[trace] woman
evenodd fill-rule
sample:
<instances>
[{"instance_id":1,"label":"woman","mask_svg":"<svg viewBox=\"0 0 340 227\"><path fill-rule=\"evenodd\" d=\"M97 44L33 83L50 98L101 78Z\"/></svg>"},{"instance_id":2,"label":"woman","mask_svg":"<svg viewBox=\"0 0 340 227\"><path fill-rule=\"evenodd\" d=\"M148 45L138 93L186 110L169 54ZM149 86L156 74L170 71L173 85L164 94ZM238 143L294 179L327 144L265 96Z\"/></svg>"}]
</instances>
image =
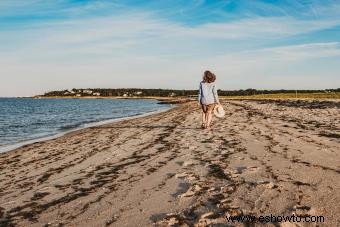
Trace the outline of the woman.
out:
<instances>
[{"instance_id":1,"label":"woman","mask_svg":"<svg viewBox=\"0 0 340 227\"><path fill-rule=\"evenodd\" d=\"M205 128L211 130L211 124L213 112L214 108L216 104L220 105L219 101L216 86L214 82L216 80L216 76L211 72L209 71L205 71L204 73L203 80L204 81L200 82L199 89L198 101L201 106L203 111L202 116L202 128Z\"/></svg>"}]
</instances>

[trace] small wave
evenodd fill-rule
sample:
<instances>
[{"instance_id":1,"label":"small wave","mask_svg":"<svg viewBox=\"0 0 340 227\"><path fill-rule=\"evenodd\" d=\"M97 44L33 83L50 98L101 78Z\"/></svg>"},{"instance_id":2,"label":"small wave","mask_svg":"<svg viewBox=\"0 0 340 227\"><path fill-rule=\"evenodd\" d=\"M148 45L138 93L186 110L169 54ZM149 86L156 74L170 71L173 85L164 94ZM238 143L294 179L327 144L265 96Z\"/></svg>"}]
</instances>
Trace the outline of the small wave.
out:
<instances>
[{"instance_id":1,"label":"small wave","mask_svg":"<svg viewBox=\"0 0 340 227\"><path fill-rule=\"evenodd\" d=\"M43 122L36 122L32 123L32 125L45 125L47 123Z\"/></svg>"},{"instance_id":2,"label":"small wave","mask_svg":"<svg viewBox=\"0 0 340 227\"><path fill-rule=\"evenodd\" d=\"M80 123L76 123L78 124L71 124L63 126L62 126L58 129L63 131L66 130L74 129L79 127L83 124Z\"/></svg>"},{"instance_id":3,"label":"small wave","mask_svg":"<svg viewBox=\"0 0 340 227\"><path fill-rule=\"evenodd\" d=\"M60 132L61 131L70 130L78 128L86 127L89 124L97 123L108 120L112 119L116 119L117 118L99 118L94 120L85 120L81 122L77 123L70 124L62 126L59 127ZM118 118L120 117L116 117Z\"/></svg>"}]
</instances>

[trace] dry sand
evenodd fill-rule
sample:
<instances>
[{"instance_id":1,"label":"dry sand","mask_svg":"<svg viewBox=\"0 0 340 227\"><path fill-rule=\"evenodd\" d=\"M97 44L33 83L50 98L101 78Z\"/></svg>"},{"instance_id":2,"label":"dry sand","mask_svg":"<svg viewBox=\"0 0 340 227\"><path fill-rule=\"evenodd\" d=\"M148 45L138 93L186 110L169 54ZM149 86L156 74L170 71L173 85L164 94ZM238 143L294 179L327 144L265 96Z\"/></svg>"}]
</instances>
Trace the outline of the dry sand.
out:
<instances>
[{"instance_id":1,"label":"dry sand","mask_svg":"<svg viewBox=\"0 0 340 227\"><path fill-rule=\"evenodd\" d=\"M200 129L200 113L197 105L190 103L181 105L167 112L145 117L81 130L53 140L32 144L11 152L0 154L0 226L165 226L170 225L195 226L243 226L247 224L226 223L225 216L241 214L264 215L324 215L325 224L288 223L284 226L340 226L340 142L340 102L298 101L225 101L226 118L214 121L214 130L210 132ZM279 223L268 223L267 226L279 226Z\"/></svg>"}]
</instances>

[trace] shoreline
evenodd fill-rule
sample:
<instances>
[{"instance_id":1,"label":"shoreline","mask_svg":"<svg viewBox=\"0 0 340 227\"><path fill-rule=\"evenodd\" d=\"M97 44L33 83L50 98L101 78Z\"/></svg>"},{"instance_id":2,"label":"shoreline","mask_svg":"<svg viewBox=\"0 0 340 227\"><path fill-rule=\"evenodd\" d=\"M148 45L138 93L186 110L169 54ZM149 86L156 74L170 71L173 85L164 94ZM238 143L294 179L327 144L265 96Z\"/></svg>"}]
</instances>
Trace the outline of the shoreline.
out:
<instances>
[{"instance_id":1,"label":"shoreline","mask_svg":"<svg viewBox=\"0 0 340 227\"><path fill-rule=\"evenodd\" d=\"M26 146L37 143L51 140L56 139L63 136L67 136L68 134L76 132L85 129L104 125L109 124L116 122L133 119L140 118L160 113L168 111L176 107L170 107L168 108L163 110L159 110L141 114L137 114L137 115L119 118L116 118L90 123L85 124L81 126L51 135L44 136L39 138L29 140L15 143L16 144L12 144L1 146L0 147L0 154L14 151L23 147Z\"/></svg>"},{"instance_id":2,"label":"shoreline","mask_svg":"<svg viewBox=\"0 0 340 227\"><path fill-rule=\"evenodd\" d=\"M164 100L187 99L189 97L171 97L153 96L131 96L127 97L119 96L83 96L79 97L75 96L33 96L31 97L17 97L20 98L25 98L44 99L64 99L62 98L69 99L147 99Z\"/></svg>"},{"instance_id":3,"label":"shoreline","mask_svg":"<svg viewBox=\"0 0 340 227\"><path fill-rule=\"evenodd\" d=\"M158 101L158 104L181 104L193 101L197 99L190 97L171 97L151 96L146 96L142 97L136 96L126 97L116 96L112 96L108 97L104 96L99 97L93 96L85 96L81 97L71 96L35 96L33 97L14 97L12 98L27 99L102 99L123 100L143 100L143 99L147 100L149 99Z\"/></svg>"}]
</instances>

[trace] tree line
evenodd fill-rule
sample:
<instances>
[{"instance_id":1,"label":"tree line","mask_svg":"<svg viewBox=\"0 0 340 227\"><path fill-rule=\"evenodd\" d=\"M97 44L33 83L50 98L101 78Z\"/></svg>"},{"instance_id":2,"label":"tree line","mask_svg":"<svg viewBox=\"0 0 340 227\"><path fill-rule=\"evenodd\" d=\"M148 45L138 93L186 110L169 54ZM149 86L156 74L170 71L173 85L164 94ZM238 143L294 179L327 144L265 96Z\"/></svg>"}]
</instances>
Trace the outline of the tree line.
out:
<instances>
[{"instance_id":1,"label":"tree line","mask_svg":"<svg viewBox=\"0 0 340 227\"><path fill-rule=\"evenodd\" d=\"M80 96L101 96L105 97L116 96L126 97L145 96L170 97L187 96L195 96L198 94L198 90L185 90L163 89L143 89L133 88L111 89L107 88L103 89L99 88L89 89L75 89L70 90L66 90L54 91L46 92L43 96ZM243 89L237 90L218 90L218 94L221 96L244 96L266 94L293 93L322 93L329 93L340 92L340 88L335 89L315 90L287 90L283 89L277 90L261 90L253 89L249 88L244 90Z\"/></svg>"}]
</instances>

